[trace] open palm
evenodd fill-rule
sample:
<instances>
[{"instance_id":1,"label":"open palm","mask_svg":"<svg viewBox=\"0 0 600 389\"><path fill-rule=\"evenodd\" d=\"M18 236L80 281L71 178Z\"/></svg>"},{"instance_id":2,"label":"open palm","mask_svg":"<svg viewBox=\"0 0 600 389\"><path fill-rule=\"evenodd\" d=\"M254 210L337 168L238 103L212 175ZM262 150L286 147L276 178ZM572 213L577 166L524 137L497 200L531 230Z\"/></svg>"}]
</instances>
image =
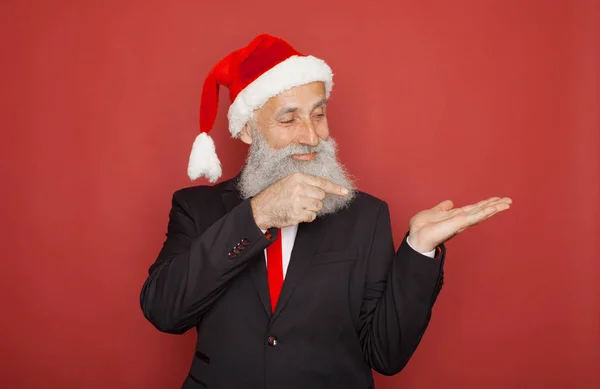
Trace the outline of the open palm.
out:
<instances>
[{"instance_id":1,"label":"open palm","mask_svg":"<svg viewBox=\"0 0 600 389\"><path fill-rule=\"evenodd\" d=\"M455 209L452 200L445 200L434 207L430 209L421 211L411 218L410 223L410 235L409 240L414 248L419 251L424 252L431 251L436 247L469 227L479 223L502 211L509 209L513 199L507 198L493 197L476 203Z\"/></svg>"}]
</instances>

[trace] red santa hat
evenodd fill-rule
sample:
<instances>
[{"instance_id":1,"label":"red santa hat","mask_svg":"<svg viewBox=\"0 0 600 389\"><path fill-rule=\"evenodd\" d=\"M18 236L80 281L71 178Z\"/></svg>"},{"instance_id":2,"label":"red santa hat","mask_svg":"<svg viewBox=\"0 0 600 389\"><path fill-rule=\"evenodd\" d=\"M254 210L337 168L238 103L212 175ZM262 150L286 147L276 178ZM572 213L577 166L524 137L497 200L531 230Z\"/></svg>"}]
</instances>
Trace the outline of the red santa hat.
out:
<instances>
[{"instance_id":1,"label":"red santa hat","mask_svg":"<svg viewBox=\"0 0 600 389\"><path fill-rule=\"evenodd\" d=\"M193 144L188 167L188 176L193 180L204 175L211 182L217 181L222 174L221 165L216 153L214 142L208 134L214 125L218 107L219 88L221 84L228 88L231 102L228 113L229 129L232 137L236 138L245 125L251 118L254 110L258 109L270 98L290 88L318 81L324 82L327 98L333 86L331 68L322 60L312 56L302 54L282 39L264 33L254 39L247 46L230 53L211 70L206 79L202 91L200 109L200 132Z\"/></svg>"}]
</instances>

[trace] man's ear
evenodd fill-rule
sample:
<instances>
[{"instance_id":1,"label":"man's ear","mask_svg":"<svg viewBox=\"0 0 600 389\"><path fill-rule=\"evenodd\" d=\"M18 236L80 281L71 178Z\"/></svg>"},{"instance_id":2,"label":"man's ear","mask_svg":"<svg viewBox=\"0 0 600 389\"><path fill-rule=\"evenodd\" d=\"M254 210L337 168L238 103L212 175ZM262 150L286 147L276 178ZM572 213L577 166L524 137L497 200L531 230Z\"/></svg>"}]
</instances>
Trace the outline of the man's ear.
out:
<instances>
[{"instance_id":1,"label":"man's ear","mask_svg":"<svg viewBox=\"0 0 600 389\"><path fill-rule=\"evenodd\" d=\"M249 145L252 143L252 138L250 134L250 131L248 123L242 128L242 129L240 132L239 137L241 141Z\"/></svg>"}]
</instances>

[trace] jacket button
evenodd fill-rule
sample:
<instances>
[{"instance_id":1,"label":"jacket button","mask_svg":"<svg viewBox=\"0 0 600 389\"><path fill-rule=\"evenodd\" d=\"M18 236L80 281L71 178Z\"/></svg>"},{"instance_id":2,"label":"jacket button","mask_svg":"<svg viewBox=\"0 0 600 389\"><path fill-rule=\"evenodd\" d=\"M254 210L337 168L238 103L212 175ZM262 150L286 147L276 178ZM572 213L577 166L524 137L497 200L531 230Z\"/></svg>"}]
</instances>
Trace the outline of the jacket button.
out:
<instances>
[{"instance_id":1,"label":"jacket button","mask_svg":"<svg viewBox=\"0 0 600 389\"><path fill-rule=\"evenodd\" d=\"M276 347L278 343L278 339L273 336L270 336L267 341L270 346L272 347Z\"/></svg>"},{"instance_id":2,"label":"jacket button","mask_svg":"<svg viewBox=\"0 0 600 389\"><path fill-rule=\"evenodd\" d=\"M247 238L243 238L240 243L244 246L244 247L249 245L250 242L249 241Z\"/></svg>"},{"instance_id":3,"label":"jacket button","mask_svg":"<svg viewBox=\"0 0 600 389\"><path fill-rule=\"evenodd\" d=\"M247 246L244 246L240 243L238 243L236 247L236 249L241 250L242 250Z\"/></svg>"},{"instance_id":4,"label":"jacket button","mask_svg":"<svg viewBox=\"0 0 600 389\"><path fill-rule=\"evenodd\" d=\"M228 254L228 255L230 259L233 259L238 255L232 251L231 250Z\"/></svg>"},{"instance_id":5,"label":"jacket button","mask_svg":"<svg viewBox=\"0 0 600 389\"><path fill-rule=\"evenodd\" d=\"M232 252L236 254L236 255L239 254L240 254L240 250L236 247L235 246L232 250Z\"/></svg>"}]
</instances>

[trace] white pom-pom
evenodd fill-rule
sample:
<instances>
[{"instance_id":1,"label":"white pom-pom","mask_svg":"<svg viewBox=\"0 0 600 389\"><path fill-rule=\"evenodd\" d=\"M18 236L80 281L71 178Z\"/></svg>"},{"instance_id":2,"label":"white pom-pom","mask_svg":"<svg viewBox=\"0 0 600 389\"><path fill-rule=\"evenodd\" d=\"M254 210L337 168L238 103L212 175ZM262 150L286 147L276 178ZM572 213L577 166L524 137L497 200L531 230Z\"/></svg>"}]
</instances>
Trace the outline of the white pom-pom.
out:
<instances>
[{"instance_id":1,"label":"white pom-pom","mask_svg":"<svg viewBox=\"0 0 600 389\"><path fill-rule=\"evenodd\" d=\"M202 176L205 176L212 183L216 182L220 177L222 173L221 165L216 153L214 141L212 139L207 133L200 133L196 138L193 144L188 166L188 175L192 181Z\"/></svg>"}]
</instances>

